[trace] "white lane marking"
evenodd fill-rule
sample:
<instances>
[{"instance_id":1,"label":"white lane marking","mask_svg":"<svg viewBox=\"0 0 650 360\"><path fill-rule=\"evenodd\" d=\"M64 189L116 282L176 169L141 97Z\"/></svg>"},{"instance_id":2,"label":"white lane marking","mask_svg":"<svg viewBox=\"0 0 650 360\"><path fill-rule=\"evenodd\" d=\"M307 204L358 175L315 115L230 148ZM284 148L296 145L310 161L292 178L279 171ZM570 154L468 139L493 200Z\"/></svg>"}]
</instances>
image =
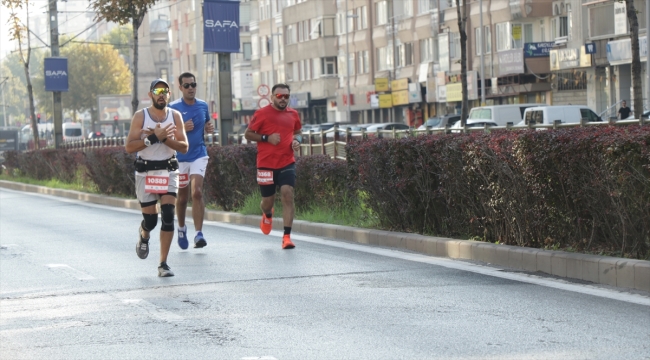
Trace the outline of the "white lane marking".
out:
<instances>
[{"instance_id":1,"label":"white lane marking","mask_svg":"<svg viewBox=\"0 0 650 360\"><path fill-rule=\"evenodd\" d=\"M278 359L272 356L264 356L258 357L254 356L252 357L245 357L240 359L243 360L278 360Z\"/></svg>"},{"instance_id":2,"label":"white lane marking","mask_svg":"<svg viewBox=\"0 0 650 360\"><path fill-rule=\"evenodd\" d=\"M504 272L499 268L468 263L448 258L434 257L428 255L409 253L394 249L381 248L370 245L362 245L345 242L341 242L303 235L292 234L292 240L296 240L378 255L439 266L501 278L533 284L568 291L617 300L641 305L650 306L650 297L641 295L622 292L611 289L597 287L585 284L577 284L558 279L541 277L529 274ZM204 224L242 231L261 234L259 229L255 228L209 221L205 221ZM275 236L281 236L283 232L274 230L270 233Z\"/></svg>"},{"instance_id":3,"label":"white lane marking","mask_svg":"<svg viewBox=\"0 0 650 360\"><path fill-rule=\"evenodd\" d=\"M123 299L122 302L139 308L145 310L148 314L161 320L169 322L175 322L182 321L185 319L183 317L173 313L165 310L153 304L142 299Z\"/></svg>"},{"instance_id":4,"label":"white lane marking","mask_svg":"<svg viewBox=\"0 0 650 360\"><path fill-rule=\"evenodd\" d=\"M94 277L83 272L79 270L73 268L68 265L64 264L47 264L46 266L50 268L51 269L60 269L64 271L66 273L75 277L80 280L91 280L95 279Z\"/></svg>"}]
</instances>

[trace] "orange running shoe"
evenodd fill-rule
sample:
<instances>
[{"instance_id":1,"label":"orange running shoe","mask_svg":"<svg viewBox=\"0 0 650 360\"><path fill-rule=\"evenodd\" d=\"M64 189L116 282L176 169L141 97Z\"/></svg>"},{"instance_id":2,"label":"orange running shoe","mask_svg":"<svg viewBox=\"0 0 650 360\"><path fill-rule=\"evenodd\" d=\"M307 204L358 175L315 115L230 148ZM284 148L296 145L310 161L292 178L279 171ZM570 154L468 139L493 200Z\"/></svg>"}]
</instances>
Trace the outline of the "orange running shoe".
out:
<instances>
[{"instance_id":1,"label":"orange running shoe","mask_svg":"<svg viewBox=\"0 0 650 360\"><path fill-rule=\"evenodd\" d=\"M291 242L289 233L283 236L282 249L291 249L295 248L295 245Z\"/></svg>"},{"instance_id":2,"label":"orange running shoe","mask_svg":"<svg viewBox=\"0 0 650 360\"><path fill-rule=\"evenodd\" d=\"M262 217L260 224L260 228L263 234L267 235L271 232L272 228L272 218L267 218L265 214L263 212ZM272 208L272 215L274 211Z\"/></svg>"}]
</instances>

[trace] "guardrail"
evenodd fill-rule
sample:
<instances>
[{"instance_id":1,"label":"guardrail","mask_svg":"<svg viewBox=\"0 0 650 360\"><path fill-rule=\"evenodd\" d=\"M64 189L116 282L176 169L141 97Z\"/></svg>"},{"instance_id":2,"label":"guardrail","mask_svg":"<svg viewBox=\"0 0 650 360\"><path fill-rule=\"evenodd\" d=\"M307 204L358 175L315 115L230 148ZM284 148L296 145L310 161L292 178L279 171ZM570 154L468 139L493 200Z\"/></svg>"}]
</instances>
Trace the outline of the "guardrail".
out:
<instances>
[{"instance_id":1,"label":"guardrail","mask_svg":"<svg viewBox=\"0 0 650 360\"><path fill-rule=\"evenodd\" d=\"M422 130L411 129L407 130L379 130L367 133L365 130L353 131L348 128L342 129L337 126L327 130L303 132L303 142L296 156L306 156L320 154L327 155L333 158L346 159L346 152L345 148L348 142L371 138L400 138L410 136L416 136L437 134L466 133L480 131L489 132L493 131L506 130L510 131L532 129L552 129L591 126L614 126L647 125L648 121L640 120L622 120L616 121L612 119L606 122L589 122L583 119L578 123L562 123L558 120L551 124L532 124L520 126L509 124L505 126L459 127L429 128ZM78 150L125 145L126 137L105 137L107 138L91 139L64 143L63 148ZM243 134L230 134L228 144L233 145L241 145L243 138ZM208 133L204 139L207 146L219 146L218 137Z\"/></svg>"}]
</instances>

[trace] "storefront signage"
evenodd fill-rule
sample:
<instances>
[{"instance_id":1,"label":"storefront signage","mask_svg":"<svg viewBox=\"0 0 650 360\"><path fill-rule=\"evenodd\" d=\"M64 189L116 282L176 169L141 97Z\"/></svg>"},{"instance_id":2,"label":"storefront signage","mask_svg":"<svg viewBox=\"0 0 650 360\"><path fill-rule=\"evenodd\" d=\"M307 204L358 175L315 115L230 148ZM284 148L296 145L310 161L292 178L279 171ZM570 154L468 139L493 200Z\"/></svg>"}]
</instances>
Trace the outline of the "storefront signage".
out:
<instances>
[{"instance_id":1,"label":"storefront signage","mask_svg":"<svg viewBox=\"0 0 650 360\"><path fill-rule=\"evenodd\" d=\"M437 96L437 91L436 78L434 77L430 77L427 79L426 88L426 102L437 102L438 97Z\"/></svg>"},{"instance_id":2,"label":"storefront signage","mask_svg":"<svg viewBox=\"0 0 650 360\"><path fill-rule=\"evenodd\" d=\"M462 101L462 83L454 83L452 84L447 84L446 87L446 101L449 102Z\"/></svg>"},{"instance_id":3,"label":"storefront signage","mask_svg":"<svg viewBox=\"0 0 650 360\"><path fill-rule=\"evenodd\" d=\"M408 90L408 78L402 78L404 79L400 79L391 81L391 91L395 92L396 91L404 90Z\"/></svg>"},{"instance_id":4,"label":"storefront signage","mask_svg":"<svg viewBox=\"0 0 650 360\"><path fill-rule=\"evenodd\" d=\"M418 103L422 101L422 98L421 87L419 83L410 83L412 84L407 84L409 85L408 96L408 102L411 103Z\"/></svg>"},{"instance_id":5,"label":"storefront signage","mask_svg":"<svg viewBox=\"0 0 650 360\"><path fill-rule=\"evenodd\" d=\"M498 52L499 66L499 75L501 76L511 74L520 74L524 72L523 49L514 49L512 50Z\"/></svg>"},{"instance_id":6,"label":"storefront signage","mask_svg":"<svg viewBox=\"0 0 650 360\"><path fill-rule=\"evenodd\" d=\"M391 108L392 106L392 95L390 94L380 94L378 97L379 104L379 108Z\"/></svg>"},{"instance_id":7,"label":"storefront signage","mask_svg":"<svg viewBox=\"0 0 650 360\"><path fill-rule=\"evenodd\" d=\"M289 106L292 108L296 109L303 108L309 108L310 94L309 92L305 92L303 93L294 93L290 94Z\"/></svg>"},{"instance_id":8,"label":"storefront signage","mask_svg":"<svg viewBox=\"0 0 650 360\"><path fill-rule=\"evenodd\" d=\"M377 94L373 94L371 95L370 96L370 104L371 108L379 108L379 95Z\"/></svg>"},{"instance_id":9,"label":"storefront signage","mask_svg":"<svg viewBox=\"0 0 650 360\"><path fill-rule=\"evenodd\" d=\"M551 50L555 44L554 42L539 42L535 43L524 43L524 58L541 57L548 57Z\"/></svg>"},{"instance_id":10,"label":"storefront signage","mask_svg":"<svg viewBox=\"0 0 650 360\"><path fill-rule=\"evenodd\" d=\"M578 50L574 48L570 48L566 49L558 49L550 51L550 67L551 71L554 71L567 69L576 68L580 66L580 59Z\"/></svg>"},{"instance_id":11,"label":"storefront signage","mask_svg":"<svg viewBox=\"0 0 650 360\"><path fill-rule=\"evenodd\" d=\"M393 106L404 105L408 104L409 102L409 94L408 90L399 90L401 91L392 92L392 102Z\"/></svg>"},{"instance_id":12,"label":"storefront signage","mask_svg":"<svg viewBox=\"0 0 650 360\"><path fill-rule=\"evenodd\" d=\"M390 91L389 90L389 83L388 78L376 78L375 81L375 91L380 92Z\"/></svg>"},{"instance_id":13,"label":"storefront signage","mask_svg":"<svg viewBox=\"0 0 650 360\"><path fill-rule=\"evenodd\" d=\"M616 35L620 35L628 33L628 23L627 18L626 3L622 1L614 1L614 28L615 26L614 32Z\"/></svg>"},{"instance_id":14,"label":"storefront signage","mask_svg":"<svg viewBox=\"0 0 650 360\"><path fill-rule=\"evenodd\" d=\"M606 48L607 58L611 66L612 65L628 64L632 62L631 39L627 39L617 40L608 42ZM641 60L645 61L648 54L647 36L639 37L639 51Z\"/></svg>"}]
</instances>

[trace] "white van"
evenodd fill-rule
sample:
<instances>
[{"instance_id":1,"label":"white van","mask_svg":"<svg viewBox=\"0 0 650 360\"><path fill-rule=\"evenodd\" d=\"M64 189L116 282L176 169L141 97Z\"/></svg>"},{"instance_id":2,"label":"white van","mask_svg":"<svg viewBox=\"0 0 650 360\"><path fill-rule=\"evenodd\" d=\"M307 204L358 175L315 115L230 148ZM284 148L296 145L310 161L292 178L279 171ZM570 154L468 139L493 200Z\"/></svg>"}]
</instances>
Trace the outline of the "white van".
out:
<instances>
[{"instance_id":1,"label":"white van","mask_svg":"<svg viewBox=\"0 0 650 360\"><path fill-rule=\"evenodd\" d=\"M557 106L533 107L526 109L521 125L536 124L541 124L552 125L555 120L559 120L563 123L579 123L582 118L583 118L590 122L603 121L596 113L587 106L579 105L561 105Z\"/></svg>"},{"instance_id":2,"label":"white van","mask_svg":"<svg viewBox=\"0 0 650 360\"><path fill-rule=\"evenodd\" d=\"M63 140L64 142L68 142L82 140L83 138L82 126L81 123L66 122L62 124Z\"/></svg>"},{"instance_id":3,"label":"white van","mask_svg":"<svg viewBox=\"0 0 650 360\"><path fill-rule=\"evenodd\" d=\"M472 108L469 113L468 120L481 120L495 123L499 126L505 126L509 123L516 124L522 121L524 112L527 108L534 107L547 106L544 104L540 104L533 103L529 104L518 104L498 105L478 107Z\"/></svg>"}]
</instances>

